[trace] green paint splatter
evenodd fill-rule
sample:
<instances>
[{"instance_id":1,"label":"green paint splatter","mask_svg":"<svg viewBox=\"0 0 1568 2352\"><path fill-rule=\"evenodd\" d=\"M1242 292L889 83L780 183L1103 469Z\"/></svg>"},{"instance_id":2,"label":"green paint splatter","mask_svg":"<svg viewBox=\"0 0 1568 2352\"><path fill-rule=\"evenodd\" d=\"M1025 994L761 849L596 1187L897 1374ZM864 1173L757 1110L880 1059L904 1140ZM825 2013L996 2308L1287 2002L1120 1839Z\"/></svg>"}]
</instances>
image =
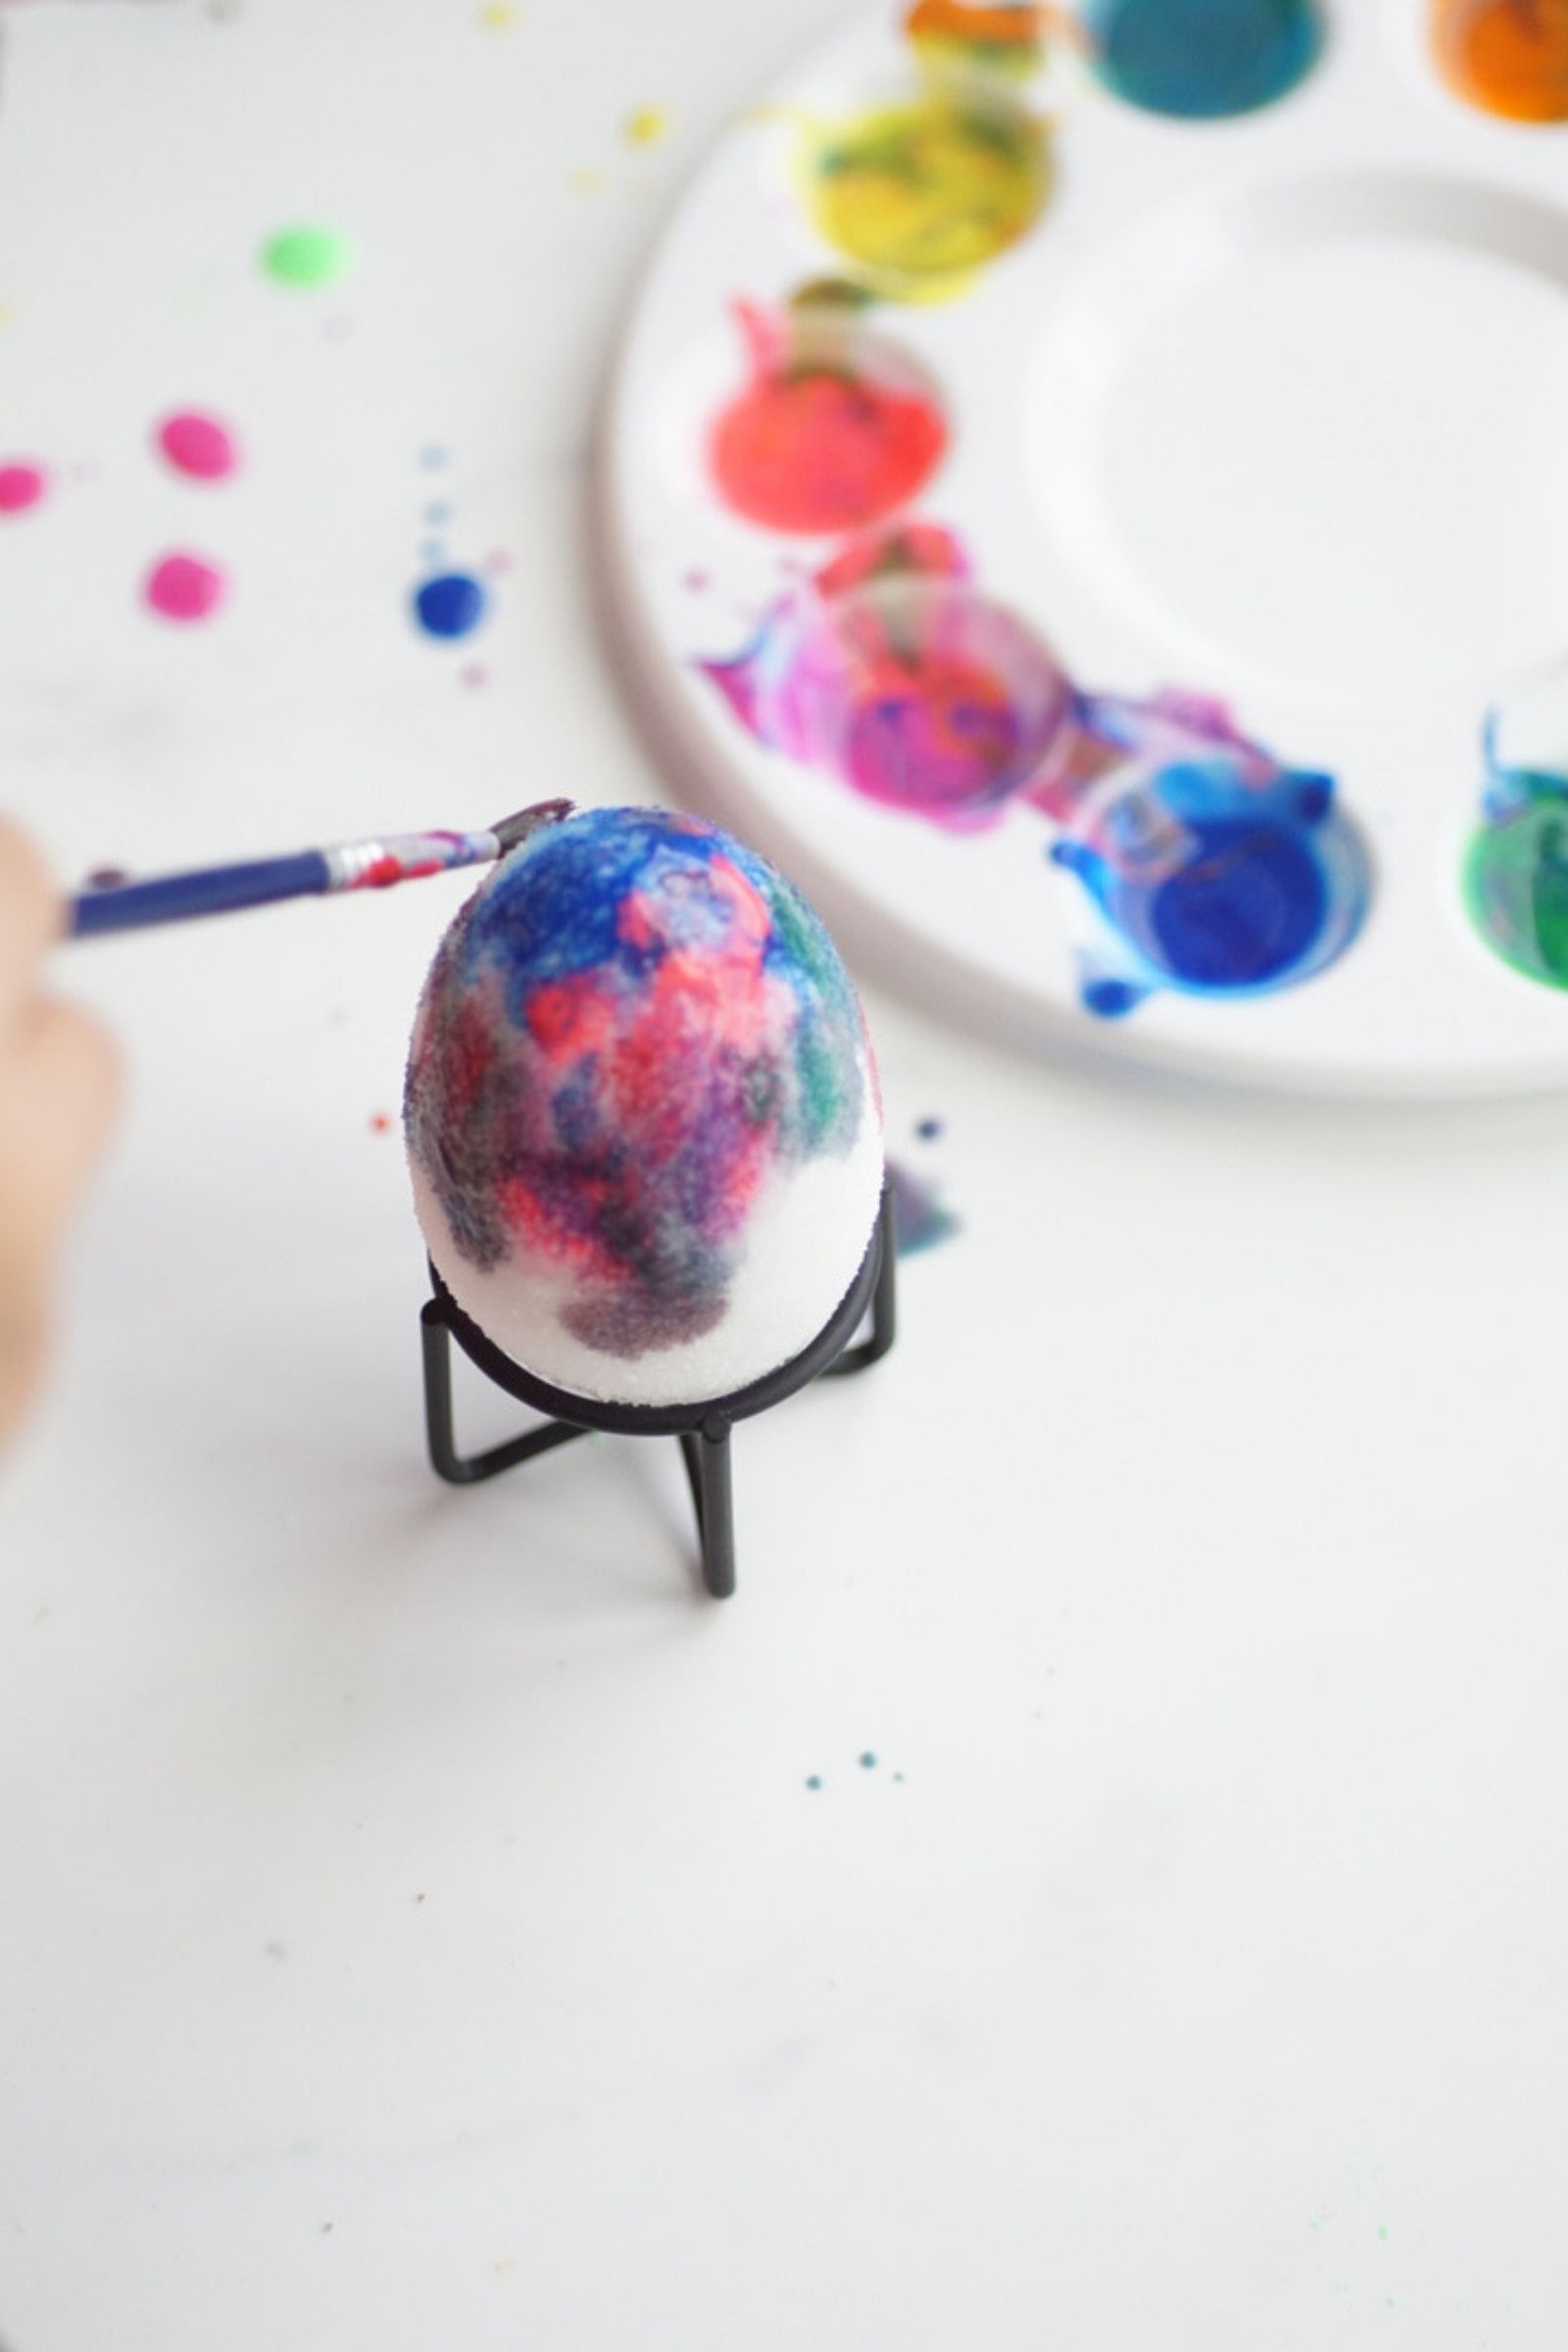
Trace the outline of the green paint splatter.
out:
<instances>
[{"instance_id":1,"label":"green paint splatter","mask_svg":"<svg viewBox=\"0 0 1568 2352\"><path fill-rule=\"evenodd\" d=\"M319 224L295 224L276 233L261 248L261 268L276 282L301 291L327 286L344 276L352 269L355 258L353 243L340 232Z\"/></svg>"}]
</instances>

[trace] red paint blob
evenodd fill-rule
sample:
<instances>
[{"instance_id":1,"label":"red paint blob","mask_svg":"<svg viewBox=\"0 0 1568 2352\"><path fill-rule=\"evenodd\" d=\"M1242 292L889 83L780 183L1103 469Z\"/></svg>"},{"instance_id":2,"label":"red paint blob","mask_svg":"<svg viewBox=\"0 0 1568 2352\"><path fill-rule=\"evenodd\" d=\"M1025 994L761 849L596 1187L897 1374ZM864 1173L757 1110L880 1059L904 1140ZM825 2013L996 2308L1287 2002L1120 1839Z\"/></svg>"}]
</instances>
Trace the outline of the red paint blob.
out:
<instances>
[{"instance_id":1,"label":"red paint blob","mask_svg":"<svg viewBox=\"0 0 1568 2352\"><path fill-rule=\"evenodd\" d=\"M143 589L146 604L163 617L182 624L207 618L223 599L226 583L221 572L198 557L176 553L162 558L147 573Z\"/></svg>"},{"instance_id":2,"label":"red paint blob","mask_svg":"<svg viewBox=\"0 0 1568 2352\"><path fill-rule=\"evenodd\" d=\"M48 479L41 467L31 463L16 461L0 464L0 515L25 512L40 503L45 493Z\"/></svg>"},{"instance_id":3,"label":"red paint blob","mask_svg":"<svg viewBox=\"0 0 1568 2352\"><path fill-rule=\"evenodd\" d=\"M393 1123L390 1115L382 1110L370 1114L369 1125L371 1132L380 1135L390 1132Z\"/></svg>"},{"instance_id":4,"label":"red paint blob","mask_svg":"<svg viewBox=\"0 0 1568 2352\"><path fill-rule=\"evenodd\" d=\"M857 528L888 515L919 492L944 455L947 425L936 400L915 386L881 382L850 365L791 361L786 350L759 364L747 388L716 417L710 434L709 463L718 493L735 513L769 529L819 535ZM764 347L755 322L743 321L759 359Z\"/></svg>"},{"instance_id":5,"label":"red paint blob","mask_svg":"<svg viewBox=\"0 0 1568 2352\"><path fill-rule=\"evenodd\" d=\"M157 428L157 441L169 463L179 472L197 480L222 480L236 469L240 458L236 441L227 427L215 416L194 411L176 413L165 418Z\"/></svg>"}]
</instances>

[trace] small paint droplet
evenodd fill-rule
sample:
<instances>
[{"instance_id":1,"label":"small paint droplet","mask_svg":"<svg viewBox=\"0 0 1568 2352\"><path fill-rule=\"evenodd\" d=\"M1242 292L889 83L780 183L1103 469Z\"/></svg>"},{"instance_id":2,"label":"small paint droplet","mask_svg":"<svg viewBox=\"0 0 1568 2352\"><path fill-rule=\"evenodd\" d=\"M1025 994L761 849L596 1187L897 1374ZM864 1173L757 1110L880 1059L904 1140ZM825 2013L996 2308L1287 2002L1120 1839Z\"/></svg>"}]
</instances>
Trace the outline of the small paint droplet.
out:
<instances>
[{"instance_id":1,"label":"small paint droplet","mask_svg":"<svg viewBox=\"0 0 1568 2352\"><path fill-rule=\"evenodd\" d=\"M519 19L519 10L508 0L485 0L476 13L476 20L481 31L500 34L514 30Z\"/></svg>"},{"instance_id":2,"label":"small paint droplet","mask_svg":"<svg viewBox=\"0 0 1568 2352\"><path fill-rule=\"evenodd\" d=\"M166 458L176 470L195 480L220 480L234 472L240 457L234 436L220 420L211 415L192 411L171 415L158 425L156 439Z\"/></svg>"},{"instance_id":3,"label":"small paint droplet","mask_svg":"<svg viewBox=\"0 0 1568 2352\"><path fill-rule=\"evenodd\" d=\"M439 526L451 520L453 509L449 503L442 501L434 501L427 504L423 510L422 518L428 525Z\"/></svg>"},{"instance_id":4,"label":"small paint droplet","mask_svg":"<svg viewBox=\"0 0 1568 2352\"><path fill-rule=\"evenodd\" d=\"M808 1789L813 1791L818 1790L823 1787L821 1776L812 1774L807 1778L805 1785Z\"/></svg>"},{"instance_id":5,"label":"small paint droplet","mask_svg":"<svg viewBox=\"0 0 1568 2352\"><path fill-rule=\"evenodd\" d=\"M118 866L104 865L93 869L86 875L83 887L90 890L103 890L122 887L131 879L127 870Z\"/></svg>"},{"instance_id":6,"label":"small paint droplet","mask_svg":"<svg viewBox=\"0 0 1568 2352\"><path fill-rule=\"evenodd\" d=\"M222 572L200 558L178 553L164 557L151 567L144 581L143 593L146 604L162 617L181 623L195 622L210 616L221 602L226 588Z\"/></svg>"},{"instance_id":7,"label":"small paint droplet","mask_svg":"<svg viewBox=\"0 0 1568 2352\"><path fill-rule=\"evenodd\" d=\"M435 444L426 444L419 452L418 463L427 469L439 469L447 464L449 454L443 446Z\"/></svg>"},{"instance_id":8,"label":"small paint droplet","mask_svg":"<svg viewBox=\"0 0 1568 2352\"><path fill-rule=\"evenodd\" d=\"M486 594L480 582L469 574L452 571L422 582L413 599L416 617L425 633L448 640L468 636L483 618L486 608Z\"/></svg>"},{"instance_id":9,"label":"small paint droplet","mask_svg":"<svg viewBox=\"0 0 1568 2352\"><path fill-rule=\"evenodd\" d=\"M709 587L710 575L705 570L695 569L685 573L682 583L685 589L693 593L701 593Z\"/></svg>"},{"instance_id":10,"label":"small paint droplet","mask_svg":"<svg viewBox=\"0 0 1568 2352\"><path fill-rule=\"evenodd\" d=\"M942 1205L934 1190L895 1161L888 1161L887 1176L893 1199L897 1253L901 1256L916 1254L949 1240L958 1229L957 1220Z\"/></svg>"},{"instance_id":11,"label":"small paint droplet","mask_svg":"<svg viewBox=\"0 0 1568 2352\"><path fill-rule=\"evenodd\" d=\"M514 569L514 560L511 553L498 548L485 555L481 567L487 577L503 577Z\"/></svg>"},{"instance_id":12,"label":"small paint droplet","mask_svg":"<svg viewBox=\"0 0 1568 2352\"><path fill-rule=\"evenodd\" d=\"M945 1131L944 1121L940 1117L928 1116L916 1123L915 1133L918 1139L924 1142L933 1142L941 1139Z\"/></svg>"},{"instance_id":13,"label":"small paint droplet","mask_svg":"<svg viewBox=\"0 0 1568 2352\"><path fill-rule=\"evenodd\" d=\"M261 263L266 273L278 283L295 289L314 290L342 278L354 265L354 249L350 240L339 232L319 224L297 224L277 232L262 248Z\"/></svg>"},{"instance_id":14,"label":"small paint droplet","mask_svg":"<svg viewBox=\"0 0 1568 2352\"><path fill-rule=\"evenodd\" d=\"M44 496L47 484L46 474L40 466L29 462L14 461L0 465L0 514L13 514L26 512L40 503Z\"/></svg>"},{"instance_id":15,"label":"small paint droplet","mask_svg":"<svg viewBox=\"0 0 1568 2352\"><path fill-rule=\"evenodd\" d=\"M484 664L468 663L460 671L460 681L467 689L479 689L488 683L489 673Z\"/></svg>"},{"instance_id":16,"label":"small paint droplet","mask_svg":"<svg viewBox=\"0 0 1568 2352\"><path fill-rule=\"evenodd\" d=\"M877 1757L873 1751L865 1751L860 1754L858 1761L861 1768L867 1770L874 1769L877 1763Z\"/></svg>"},{"instance_id":17,"label":"small paint droplet","mask_svg":"<svg viewBox=\"0 0 1568 2352\"><path fill-rule=\"evenodd\" d=\"M605 185L606 173L598 167L586 166L574 169L570 175L570 185L577 194L588 195L600 192Z\"/></svg>"},{"instance_id":18,"label":"small paint droplet","mask_svg":"<svg viewBox=\"0 0 1568 2352\"><path fill-rule=\"evenodd\" d=\"M389 1114L384 1111L378 1111L371 1114L369 1121L370 1130L377 1135L383 1135L390 1132L393 1123Z\"/></svg>"},{"instance_id":19,"label":"small paint droplet","mask_svg":"<svg viewBox=\"0 0 1568 2352\"><path fill-rule=\"evenodd\" d=\"M647 147L659 144L669 132L670 119L667 110L658 105L646 105L635 109L626 118L623 124L623 135L627 144L637 147Z\"/></svg>"}]
</instances>

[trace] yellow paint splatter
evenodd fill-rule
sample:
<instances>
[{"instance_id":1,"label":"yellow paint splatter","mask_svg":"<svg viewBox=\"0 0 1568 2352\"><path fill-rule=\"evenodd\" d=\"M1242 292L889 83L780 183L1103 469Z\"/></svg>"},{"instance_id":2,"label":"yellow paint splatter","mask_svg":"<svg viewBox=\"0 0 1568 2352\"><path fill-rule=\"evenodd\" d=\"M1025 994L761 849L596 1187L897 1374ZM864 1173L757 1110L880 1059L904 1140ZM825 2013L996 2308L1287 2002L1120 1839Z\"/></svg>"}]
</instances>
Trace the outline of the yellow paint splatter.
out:
<instances>
[{"instance_id":1,"label":"yellow paint splatter","mask_svg":"<svg viewBox=\"0 0 1568 2352\"><path fill-rule=\"evenodd\" d=\"M670 126L668 111L659 105L646 105L633 110L624 120L623 136L627 144L637 147L649 147L659 144L667 136Z\"/></svg>"},{"instance_id":2,"label":"yellow paint splatter","mask_svg":"<svg viewBox=\"0 0 1568 2352\"><path fill-rule=\"evenodd\" d=\"M826 240L869 273L880 290L911 300L949 293L1027 232L1044 205L1051 181L1044 124L1015 105L966 99L933 90L923 97L820 127L808 139L805 160L808 200L816 226Z\"/></svg>"},{"instance_id":3,"label":"yellow paint splatter","mask_svg":"<svg viewBox=\"0 0 1568 2352\"><path fill-rule=\"evenodd\" d=\"M520 19L520 11L514 0L483 0L476 12L476 22L482 30L494 33L508 33L514 29Z\"/></svg>"}]
</instances>

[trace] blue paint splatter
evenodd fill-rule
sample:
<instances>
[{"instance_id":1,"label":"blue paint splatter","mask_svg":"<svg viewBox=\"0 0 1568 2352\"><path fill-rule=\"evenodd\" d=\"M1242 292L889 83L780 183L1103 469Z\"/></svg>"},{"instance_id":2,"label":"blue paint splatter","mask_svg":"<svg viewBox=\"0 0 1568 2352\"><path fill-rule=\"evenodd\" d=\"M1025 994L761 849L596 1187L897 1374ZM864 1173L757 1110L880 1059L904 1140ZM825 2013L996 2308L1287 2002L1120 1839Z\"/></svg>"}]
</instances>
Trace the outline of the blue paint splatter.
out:
<instances>
[{"instance_id":1,"label":"blue paint splatter","mask_svg":"<svg viewBox=\"0 0 1568 2352\"><path fill-rule=\"evenodd\" d=\"M1085 0L1083 19L1101 77L1115 94L1147 111L1188 120L1207 120L1246 113L1278 101L1298 85L1317 63L1323 44L1323 24L1315 0Z\"/></svg>"},{"instance_id":2,"label":"blue paint splatter","mask_svg":"<svg viewBox=\"0 0 1568 2352\"><path fill-rule=\"evenodd\" d=\"M858 1762L861 1768L866 1770L875 1769L877 1762L877 1758L875 1752L867 1750L862 1752L858 1758Z\"/></svg>"},{"instance_id":3,"label":"blue paint splatter","mask_svg":"<svg viewBox=\"0 0 1568 2352\"><path fill-rule=\"evenodd\" d=\"M941 1139L945 1131L944 1121L940 1117L928 1116L917 1122L915 1132L918 1139L924 1142L934 1142Z\"/></svg>"},{"instance_id":4,"label":"blue paint splatter","mask_svg":"<svg viewBox=\"0 0 1568 2352\"><path fill-rule=\"evenodd\" d=\"M483 585L469 573L449 572L424 581L416 592L413 602L416 618L427 634L449 640L467 636L478 626L486 612L487 600Z\"/></svg>"}]
</instances>

